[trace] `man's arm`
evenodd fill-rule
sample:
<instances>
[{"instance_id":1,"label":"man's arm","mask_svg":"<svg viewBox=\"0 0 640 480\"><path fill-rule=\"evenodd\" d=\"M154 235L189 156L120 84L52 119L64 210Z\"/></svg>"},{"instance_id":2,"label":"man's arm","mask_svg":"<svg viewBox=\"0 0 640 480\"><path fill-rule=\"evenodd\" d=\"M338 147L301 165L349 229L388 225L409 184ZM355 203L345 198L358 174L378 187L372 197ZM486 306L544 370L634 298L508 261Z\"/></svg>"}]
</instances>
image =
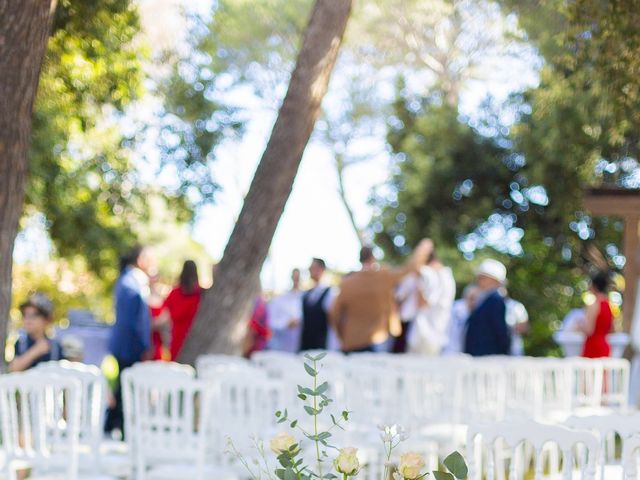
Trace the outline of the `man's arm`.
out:
<instances>
[{"instance_id":1,"label":"man's arm","mask_svg":"<svg viewBox=\"0 0 640 480\"><path fill-rule=\"evenodd\" d=\"M22 354L16 356L10 363L8 367L10 372L19 372L24 371L31 367L40 357L49 353L51 347L47 338L41 338L35 342L33 346L27 350ZM17 342L16 347L17 349Z\"/></svg>"},{"instance_id":2,"label":"man's arm","mask_svg":"<svg viewBox=\"0 0 640 480\"><path fill-rule=\"evenodd\" d=\"M418 272L421 266L425 264L427 259L433 250L434 246L432 240L428 239L423 239L414 250L411 256L403 266L392 270L390 272L392 282L396 284L407 275L414 272Z\"/></svg>"}]
</instances>

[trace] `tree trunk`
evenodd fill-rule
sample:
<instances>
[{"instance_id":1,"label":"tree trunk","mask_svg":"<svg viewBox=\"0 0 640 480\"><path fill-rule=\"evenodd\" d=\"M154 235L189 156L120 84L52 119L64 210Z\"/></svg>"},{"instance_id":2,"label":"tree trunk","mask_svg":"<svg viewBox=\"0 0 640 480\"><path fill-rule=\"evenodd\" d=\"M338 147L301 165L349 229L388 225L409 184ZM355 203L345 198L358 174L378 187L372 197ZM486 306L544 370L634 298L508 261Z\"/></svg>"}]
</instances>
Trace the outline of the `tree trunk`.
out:
<instances>
[{"instance_id":1,"label":"tree trunk","mask_svg":"<svg viewBox=\"0 0 640 480\"><path fill-rule=\"evenodd\" d=\"M254 302L259 283L259 275L278 223L292 188L302 156L316 122L342 40L351 9L352 0L317 0L314 6L285 98L281 107L269 140L220 263L214 286L204 296L191 332L180 355L180 361L193 363L198 355L205 353L237 353L244 337L247 316Z\"/></svg>"},{"instance_id":2,"label":"tree trunk","mask_svg":"<svg viewBox=\"0 0 640 480\"><path fill-rule=\"evenodd\" d=\"M6 339L9 311L11 303L11 282L13 246L22 210L32 124L32 112L41 68L57 0L0 0L0 343L3 352ZM0 363L4 367L4 357L2 353Z\"/></svg>"},{"instance_id":3,"label":"tree trunk","mask_svg":"<svg viewBox=\"0 0 640 480\"><path fill-rule=\"evenodd\" d=\"M362 248L366 245L366 241L363 230L359 228L355 218L355 214L347 197L344 179L346 166L343 154L336 152L335 154L335 163L338 182L338 191L339 197L345 209L352 227Z\"/></svg>"}]
</instances>

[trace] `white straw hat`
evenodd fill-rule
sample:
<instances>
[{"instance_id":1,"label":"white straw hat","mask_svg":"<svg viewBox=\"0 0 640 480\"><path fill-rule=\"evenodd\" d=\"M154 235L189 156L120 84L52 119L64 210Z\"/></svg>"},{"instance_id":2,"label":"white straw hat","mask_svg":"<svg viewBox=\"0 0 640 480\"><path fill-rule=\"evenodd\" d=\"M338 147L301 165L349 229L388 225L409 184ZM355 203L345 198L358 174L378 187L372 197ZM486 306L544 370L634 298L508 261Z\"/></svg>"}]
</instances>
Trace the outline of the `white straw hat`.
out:
<instances>
[{"instance_id":1,"label":"white straw hat","mask_svg":"<svg viewBox=\"0 0 640 480\"><path fill-rule=\"evenodd\" d=\"M476 270L476 275L483 275L491 278L503 284L505 283L506 279L507 271L505 265L498 261L493 259L487 259L482 261Z\"/></svg>"}]
</instances>

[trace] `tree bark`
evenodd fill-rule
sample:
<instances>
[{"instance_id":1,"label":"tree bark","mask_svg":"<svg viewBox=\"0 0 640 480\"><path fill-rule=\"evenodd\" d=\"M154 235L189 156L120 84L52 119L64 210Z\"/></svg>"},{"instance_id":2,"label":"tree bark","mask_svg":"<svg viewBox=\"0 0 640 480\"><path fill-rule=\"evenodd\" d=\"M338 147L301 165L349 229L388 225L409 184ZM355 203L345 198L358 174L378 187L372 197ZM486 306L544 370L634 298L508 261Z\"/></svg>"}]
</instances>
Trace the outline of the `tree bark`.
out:
<instances>
[{"instance_id":1,"label":"tree bark","mask_svg":"<svg viewBox=\"0 0 640 480\"><path fill-rule=\"evenodd\" d=\"M342 40L351 9L352 0L317 0L314 6L285 98L279 112L269 140L220 263L214 285L204 296L193 326L180 355L181 361L193 364L198 355L206 353L238 353L246 330L246 319L254 302L259 284L259 275L278 223L292 188L302 156L316 122Z\"/></svg>"},{"instance_id":2,"label":"tree bark","mask_svg":"<svg viewBox=\"0 0 640 480\"><path fill-rule=\"evenodd\" d=\"M12 254L19 221L22 212L32 124L32 111L42 64L57 0L0 0L0 346L4 347L6 340L11 294ZM4 357L2 353L0 363L4 368Z\"/></svg>"}]
</instances>

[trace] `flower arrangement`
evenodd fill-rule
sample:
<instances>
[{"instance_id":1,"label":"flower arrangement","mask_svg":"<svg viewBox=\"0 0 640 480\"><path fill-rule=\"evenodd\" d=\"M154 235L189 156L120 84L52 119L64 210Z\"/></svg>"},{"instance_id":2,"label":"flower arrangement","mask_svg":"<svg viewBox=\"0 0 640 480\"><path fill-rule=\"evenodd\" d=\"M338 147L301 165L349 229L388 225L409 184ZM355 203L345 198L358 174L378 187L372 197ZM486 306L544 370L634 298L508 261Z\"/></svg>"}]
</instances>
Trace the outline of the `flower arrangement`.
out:
<instances>
[{"instance_id":1,"label":"flower arrangement","mask_svg":"<svg viewBox=\"0 0 640 480\"><path fill-rule=\"evenodd\" d=\"M344 410L338 418L330 413L331 427L326 430L320 430L318 418L333 401L328 395L329 389L329 382L319 383L319 363L327 354L321 353L314 356L308 354L304 356L304 369L311 378L310 387L297 386L298 397L304 404L304 411L312 417L311 430L303 428L297 420L290 418L287 409L275 412L278 424L287 424L290 430L299 432L301 436L313 444L315 452L315 461L313 466L305 464L303 457L303 442L288 432L280 432L271 439L269 447L276 456L278 465L274 470L270 469L263 443L258 440L254 441L256 450L260 453L262 461L253 461L253 467L235 447L231 439L228 439L229 453L236 457L245 468L252 480L261 480L265 478L269 480L348 480L357 476L361 469L357 454L357 448L351 447L339 448L329 443L335 428L344 429L344 425L349 419L350 412ZM393 452L408 436L404 429L396 425L390 426L379 426L381 439L383 443L386 461L382 480L422 480L431 474L435 480L448 480L463 479L467 477L467 466L461 454L457 452L452 453L442 462L447 471L425 472L425 459L421 454L410 452L402 454L397 465L391 462ZM337 452L332 461L326 450L332 450Z\"/></svg>"}]
</instances>

